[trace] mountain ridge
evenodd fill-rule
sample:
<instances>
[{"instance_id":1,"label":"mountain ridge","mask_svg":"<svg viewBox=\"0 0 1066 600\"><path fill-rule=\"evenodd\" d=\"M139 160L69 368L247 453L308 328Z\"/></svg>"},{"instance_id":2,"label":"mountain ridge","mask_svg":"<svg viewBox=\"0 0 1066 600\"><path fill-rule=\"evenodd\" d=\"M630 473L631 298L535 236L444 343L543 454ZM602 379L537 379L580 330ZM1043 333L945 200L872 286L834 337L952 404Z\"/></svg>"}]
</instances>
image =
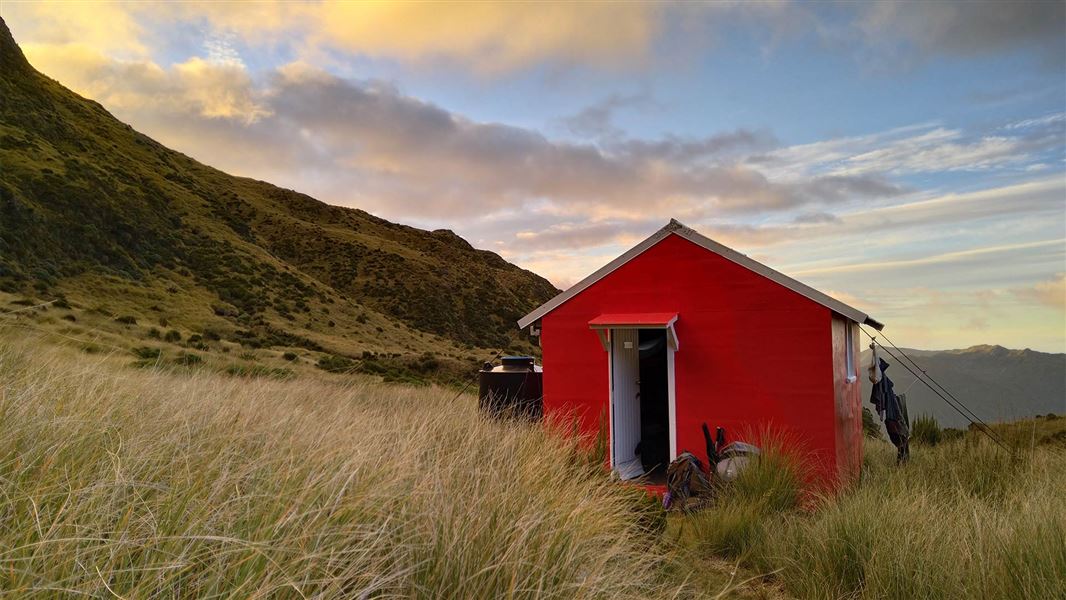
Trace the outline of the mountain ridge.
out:
<instances>
[{"instance_id":1,"label":"mountain ridge","mask_svg":"<svg viewBox=\"0 0 1066 600\"><path fill-rule=\"evenodd\" d=\"M111 312L132 311L144 317L160 311L193 330L209 326L270 341L272 330L344 353L431 345L431 337L458 348L514 348L532 352L536 347L513 325L520 316L558 292L546 279L509 263L493 252L477 249L450 230L426 231L384 220L362 210L326 204L304 194L253 179L229 175L168 148L119 121L97 102L83 98L32 68L0 18L0 291L34 291L39 297L49 294L89 305L105 300Z\"/></svg>"},{"instance_id":2,"label":"mountain ridge","mask_svg":"<svg viewBox=\"0 0 1066 600\"><path fill-rule=\"evenodd\" d=\"M989 422L1010 421L1052 413L1060 415L1066 413L1066 354L1042 352L1030 349L1011 349L992 343L965 348L935 351L900 348L934 379L946 388L983 420ZM902 364L889 354L900 355L896 348L889 348L888 352L879 350L879 355L889 363L887 373L897 393L906 393L909 411L912 421L917 415L926 414L934 416L943 427L966 427L970 422L923 384ZM866 370L870 361L870 349L860 354L860 374L864 406L869 406L870 385Z\"/></svg>"}]
</instances>

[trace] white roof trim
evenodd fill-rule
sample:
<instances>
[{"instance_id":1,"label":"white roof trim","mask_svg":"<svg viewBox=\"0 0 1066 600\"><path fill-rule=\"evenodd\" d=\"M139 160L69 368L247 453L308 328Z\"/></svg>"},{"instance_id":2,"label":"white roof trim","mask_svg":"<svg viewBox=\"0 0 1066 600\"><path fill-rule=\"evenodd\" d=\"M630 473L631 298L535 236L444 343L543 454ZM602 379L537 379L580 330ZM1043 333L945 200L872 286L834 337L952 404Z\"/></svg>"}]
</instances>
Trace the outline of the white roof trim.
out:
<instances>
[{"instance_id":1,"label":"white roof trim","mask_svg":"<svg viewBox=\"0 0 1066 600\"><path fill-rule=\"evenodd\" d=\"M880 331L883 325L865 313L808 286L719 243L672 219L668 224L654 234L579 282L559 294L518 321L518 326L523 329L553 310L670 235L677 235L773 281L855 322L869 325Z\"/></svg>"}]
</instances>

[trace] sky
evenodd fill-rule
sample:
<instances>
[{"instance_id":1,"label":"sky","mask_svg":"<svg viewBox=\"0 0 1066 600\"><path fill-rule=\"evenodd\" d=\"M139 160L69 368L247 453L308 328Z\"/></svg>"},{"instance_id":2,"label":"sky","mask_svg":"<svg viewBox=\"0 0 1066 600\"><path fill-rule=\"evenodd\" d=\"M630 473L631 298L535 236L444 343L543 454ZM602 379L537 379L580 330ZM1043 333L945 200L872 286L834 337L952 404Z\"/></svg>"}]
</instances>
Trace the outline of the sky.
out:
<instances>
[{"instance_id":1,"label":"sky","mask_svg":"<svg viewBox=\"0 0 1066 600\"><path fill-rule=\"evenodd\" d=\"M409 225L452 231L566 288L674 219L876 317L897 345L940 350L986 343L1066 353L1066 2L693 3L200 3L0 2L0 13L34 66L162 143L227 172L256 178Z\"/></svg>"}]
</instances>

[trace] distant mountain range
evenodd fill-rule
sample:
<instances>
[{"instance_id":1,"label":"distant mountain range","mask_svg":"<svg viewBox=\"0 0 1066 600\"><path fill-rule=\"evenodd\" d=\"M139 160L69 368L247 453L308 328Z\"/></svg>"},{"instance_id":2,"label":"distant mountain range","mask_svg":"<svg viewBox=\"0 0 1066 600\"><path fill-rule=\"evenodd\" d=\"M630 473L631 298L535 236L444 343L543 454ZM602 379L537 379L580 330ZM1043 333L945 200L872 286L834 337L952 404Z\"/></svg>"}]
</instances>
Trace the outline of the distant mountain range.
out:
<instances>
[{"instance_id":1,"label":"distant mountain range","mask_svg":"<svg viewBox=\"0 0 1066 600\"><path fill-rule=\"evenodd\" d=\"M930 351L903 349L921 367L986 422L1015 420L1049 413L1066 414L1066 354L1053 354L1028 350L1014 350L995 345L982 345L958 350ZM912 419L918 414L933 415L941 425L947 427L965 427L970 423L922 383L901 364L882 351L881 356L891 364L887 372L898 393L906 393L909 412ZM870 383L867 377L870 350L862 352L860 376L863 386L863 404L869 406Z\"/></svg>"},{"instance_id":2,"label":"distant mountain range","mask_svg":"<svg viewBox=\"0 0 1066 600\"><path fill-rule=\"evenodd\" d=\"M301 345L351 354L369 346L373 350L427 351L442 337L450 348L534 348L514 322L559 291L545 279L506 261L496 254L477 249L449 230L427 231L382 220L361 210L328 205L303 194L255 180L229 175L167 148L116 119L99 104L82 97L32 68L0 19L0 291L43 299L64 296L85 307L156 320L164 313L169 321L196 331L209 327L267 345Z\"/></svg>"}]
</instances>

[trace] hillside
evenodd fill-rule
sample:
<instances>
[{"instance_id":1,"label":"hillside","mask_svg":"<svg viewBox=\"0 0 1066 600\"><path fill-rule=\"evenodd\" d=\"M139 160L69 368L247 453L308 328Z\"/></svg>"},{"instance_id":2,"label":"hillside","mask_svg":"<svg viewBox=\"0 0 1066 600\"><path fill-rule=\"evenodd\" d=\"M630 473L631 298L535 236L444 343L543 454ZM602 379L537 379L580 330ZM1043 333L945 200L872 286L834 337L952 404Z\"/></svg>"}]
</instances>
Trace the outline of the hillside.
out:
<instances>
[{"instance_id":1,"label":"hillside","mask_svg":"<svg viewBox=\"0 0 1066 600\"><path fill-rule=\"evenodd\" d=\"M533 348L513 324L521 315L558 292L548 281L471 245L449 230L426 231L385 221L363 211L328 205L305 195L260 181L228 175L165 147L114 118L101 105L81 97L33 69L0 20L0 291L39 300L63 297L64 303L114 317L154 322L160 319L194 332L212 329L227 338L260 346L283 345L327 350L348 355L364 352L456 352L506 346L531 352Z\"/></svg>"},{"instance_id":2,"label":"hillside","mask_svg":"<svg viewBox=\"0 0 1066 600\"><path fill-rule=\"evenodd\" d=\"M1066 355L1044 353L1031 350L1012 350L1000 346L982 345L965 349L938 351L904 350L935 379L984 420L990 422L1008 421L1052 413L1060 415L1066 413ZM909 411L912 417L919 414L932 414L944 427L965 427L969 422L921 383L914 384L916 377L889 356L884 355L891 365L887 371L897 391L907 393ZM869 350L865 350L861 358L864 406L869 402L869 384L864 371L869 362Z\"/></svg>"}]
</instances>

